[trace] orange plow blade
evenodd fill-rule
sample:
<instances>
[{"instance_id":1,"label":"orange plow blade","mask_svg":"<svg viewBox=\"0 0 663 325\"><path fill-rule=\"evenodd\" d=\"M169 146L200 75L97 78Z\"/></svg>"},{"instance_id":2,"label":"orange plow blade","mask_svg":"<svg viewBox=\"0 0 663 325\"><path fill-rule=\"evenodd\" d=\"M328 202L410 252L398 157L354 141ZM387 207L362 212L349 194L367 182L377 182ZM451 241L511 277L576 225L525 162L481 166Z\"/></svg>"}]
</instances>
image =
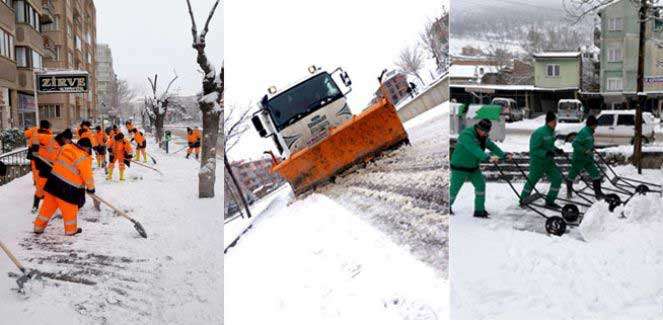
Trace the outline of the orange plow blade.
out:
<instances>
[{"instance_id":1,"label":"orange plow blade","mask_svg":"<svg viewBox=\"0 0 663 325\"><path fill-rule=\"evenodd\" d=\"M329 136L312 146L294 154L288 159L272 167L272 172L277 172L292 186L296 195L307 191L356 164L367 160L390 148L395 147L407 141L408 136L394 106L386 100L381 100L360 114L336 128L331 130Z\"/></svg>"}]
</instances>

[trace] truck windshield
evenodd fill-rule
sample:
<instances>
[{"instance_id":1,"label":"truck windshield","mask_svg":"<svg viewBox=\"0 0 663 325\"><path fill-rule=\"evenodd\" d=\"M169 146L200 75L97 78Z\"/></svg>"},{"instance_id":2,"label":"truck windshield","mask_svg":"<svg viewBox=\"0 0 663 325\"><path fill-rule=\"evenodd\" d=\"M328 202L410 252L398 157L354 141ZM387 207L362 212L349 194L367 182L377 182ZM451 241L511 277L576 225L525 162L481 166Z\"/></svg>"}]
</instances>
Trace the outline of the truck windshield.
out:
<instances>
[{"instance_id":1,"label":"truck windshield","mask_svg":"<svg viewBox=\"0 0 663 325\"><path fill-rule=\"evenodd\" d=\"M328 73L321 73L293 87L269 100L268 108L274 120L276 127L279 131L292 124L330 102L343 97L342 93L332 78Z\"/></svg>"},{"instance_id":2,"label":"truck windshield","mask_svg":"<svg viewBox=\"0 0 663 325\"><path fill-rule=\"evenodd\" d=\"M559 109L562 110L578 110L580 109L580 105L579 103L571 102L561 102L563 103L559 103Z\"/></svg>"}]
</instances>

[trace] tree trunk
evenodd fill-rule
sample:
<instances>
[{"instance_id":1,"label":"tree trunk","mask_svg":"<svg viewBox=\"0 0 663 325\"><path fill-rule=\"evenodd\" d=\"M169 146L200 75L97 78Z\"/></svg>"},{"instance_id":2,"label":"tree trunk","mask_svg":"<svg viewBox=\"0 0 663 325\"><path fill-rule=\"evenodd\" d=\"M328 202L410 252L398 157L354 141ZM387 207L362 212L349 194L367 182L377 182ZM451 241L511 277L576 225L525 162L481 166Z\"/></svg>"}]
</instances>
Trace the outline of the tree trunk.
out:
<instances>
[{"instance_id":1,"label":"tree trunk","mask_svg":"<svg viewBox=\"0 0 663 325\"><path fill-rule=\"evenodd\" d=\"M215 188L217 153L216 155L221 112L213 109L212 104L200 102L200 109L203 113L203 133L202 137L201 164L201 168L199 174L199 198L213 198L215 195Z\"/></svg>"},{"instance_id":2,"label":"tree trunk","mask_svg":"<svg viewBox=\"0 0 663 325\"><path fill-rule=\"evenodd\" d=\"M156 136L157 143L161 144L163 137L163 132L164 124L165 114L157 114L155 120L155 126L156 132L155 136Z\"/></svg>"}]
</instances>

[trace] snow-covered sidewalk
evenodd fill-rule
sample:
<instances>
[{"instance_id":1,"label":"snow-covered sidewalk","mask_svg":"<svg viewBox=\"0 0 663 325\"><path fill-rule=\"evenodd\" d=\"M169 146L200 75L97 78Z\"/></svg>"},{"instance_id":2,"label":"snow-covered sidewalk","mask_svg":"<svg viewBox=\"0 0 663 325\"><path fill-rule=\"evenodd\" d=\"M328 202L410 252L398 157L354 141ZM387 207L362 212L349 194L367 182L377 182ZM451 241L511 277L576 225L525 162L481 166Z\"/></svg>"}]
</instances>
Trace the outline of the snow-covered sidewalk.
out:
<instances>
[{"instance_id":1,"label":"snow-covered sidewalk","mask_svg":"<svg viewBox=\"0 0 663 325\"><path fill-rule=\"evenodd\" d=\"M216 199L197 199L197 188L199 161L183 159L184 153L169 156L157 149L155 143L149 142L148 151L159 161L154 167L161 169L165 175L161 176L153 171L134 165L127 171L127 182L117 182L117 169L113 183L106 181L102 170L95 170L97 194L139 220L148 232L148 239L140 238L130 223L102 205L102 212L94 211L90 199L79 215L79 227L83 227L83 233L73 238L64 236L62 219L53 220L42 236L32 235L32 225L35 215L30 214L33 189L30 174L0 188L1 224L0 237L26 266L45 272L52 272L62 277L86 281L87 285L49 279L29 281L25 295L17 294L15 279L8 277L7 272L18 272L6 256L0 252L0 313L5 324L83 324L98 323L121 324L187 324L222 323L223 318L222 187L222 182L217 182ZM221 176L222 168L219 164L217 174Z\"/></svg>"},{"instance_id":2,"label":"snow-covered sidewalk","mask_svg":"<svg viewBox=\"0 0 663 325\"><path fill-rule=\"evenodd\" d=\"M492 213L490 220L472 218L473 188L469 183L464 186L454 206L455 213L451 222L452 234L450 278L451 286L451 318L456 319L587 319L618 318L622 319L663 318L663 243L661 235L663 231L663 200L657 195L635 198L624 208L618 207L613 214L604 210L605 226L588 241L583 240L575 228L562 237L547 236L544 229L544 220L531 212L518 208L516 197L504 183L488 183L487 188L487 210ZM663 180L663 174L656 170L648 170L646 178ZM619 173L634 176L634 168L627 166L617 168ZM521 183L515 185L519 191L522 187ZM539 185L540 189L547 189L547 185ZM626 219L619 218L623 211Z\"/></svg>"}]
</instances>

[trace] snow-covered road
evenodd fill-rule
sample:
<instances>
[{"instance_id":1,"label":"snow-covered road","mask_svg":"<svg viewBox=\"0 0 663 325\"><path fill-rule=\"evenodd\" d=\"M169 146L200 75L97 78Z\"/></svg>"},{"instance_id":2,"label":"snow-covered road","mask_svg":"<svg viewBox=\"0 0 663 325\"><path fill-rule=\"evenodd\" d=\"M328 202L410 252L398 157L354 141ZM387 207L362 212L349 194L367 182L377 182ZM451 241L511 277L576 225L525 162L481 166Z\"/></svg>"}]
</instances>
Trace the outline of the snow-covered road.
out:
<instances>
[{"instance_id":1,"label":"snow-covered road","mask_svg":"<svg viewBox=\"0 0 663 325\"><path fill-rule=\"evenodd\" d=\"M492 213L490 220L472 218L473 190L469 183L464 186L454 207L455 214L451 220L452 236L450 277L451 287L451 318L456 319L588 319L618 318L622 319L663 318L663 243L661 235L663 231L663 201L657 194L634 199L624 208L617 208L614 213L602 212L605 224L602 230L588 241L583 240L576 228L561 237L547 236L544 229L544 220L531 212L526 212L517 207L517 198L504 183L488 183L487 188L487 210ZM661 171L647 169L647 179L663 179ZM618 167L618 172L627 175L636 174L631 166ZM627 219L620 219L621 211L626 215ZM521 183L516 185L517 189L523 188ZM544 191L548 185L539 185Z\"/></svg>"},{"instance_id":2,"label":"snow-covered road","mask_svg":"<svg viewBox=\"0 0 663 325\"><path fill-rule=\"evenodd\" d=\"M0 207L2 207L0 237L27 267L52 273L52 277L81 283L49 279L29 281L25 295L17 294L15 279L7 276L7 272L18 272L5 255L0 253L0 323L15 324L84 324L97 323L120 324L193 324L221 323L223 319L222 182L217 182L217 199L197 199L198 161L184 159L182 155L168 156L155 149L155 143L148 143L148 149L159 163L154 166L164 171L165 177L135 165L127 171L127 180L124 184L117 181L109 182L104 179L102 170L95 170L97 194L139 220L148 232L148 239L141 239L128 221L115 215L105 206L100 213L95 211L89 201L79 214L79 226L83 228L83 233L73 238L64 236L62 219L53 220L42 236L32 235L32 222L35 216L29 213L33 191L31 177L28 175L0 188ZM223 170L219 164L217 175Z\"/></svg>"},{"instance_id":3,"label":"snow-covered road","mask_svg":"<svg viewBox=\"0 0 663 325\"><path fill-rule=\"evenodd\" d=\"M356 319L384 320L389 319L446 319L448 314L447 254L448 246L447 184L448 166L448 104L426 112L405 124L413 146L401 147L354 173L336 179L336 184L328 185L305 197L295 200L287 187L274 193L269 201L259 201L253 209L264 212L255 217L252 227L226 255L225 266L225 316L229 324L285 320ZM226 225L225 234L237 233L238 225Z\"/></svg>"}]
</instances>

